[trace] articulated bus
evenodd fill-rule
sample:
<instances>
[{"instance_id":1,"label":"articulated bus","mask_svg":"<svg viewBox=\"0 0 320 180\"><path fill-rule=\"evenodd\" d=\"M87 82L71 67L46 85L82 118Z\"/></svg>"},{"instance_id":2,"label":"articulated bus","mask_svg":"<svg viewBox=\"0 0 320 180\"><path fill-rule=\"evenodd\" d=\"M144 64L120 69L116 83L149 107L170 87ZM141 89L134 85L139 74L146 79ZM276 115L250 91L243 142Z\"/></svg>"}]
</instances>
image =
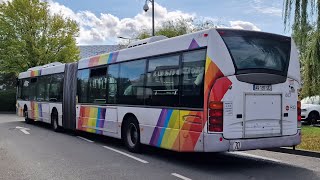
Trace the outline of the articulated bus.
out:
<instances>
[{"instance_id":1,"label":"articulated bus","mask_svg":"<svg viewBox=\"0 0 320 180\"><path fill-rule=\"evenodd\" d=\"M226 29L210 29L174 38L158 40L154 43L150 39L140 41L122 50L81 60L77 62L64 64L55 63L29 69L19 75L17 101L17 112L19 116L25 117L26 122L41 121L51 124L54 130L61 128L92 133L122 139L130 152L137 152L142 144L182 152L212 152L235 151L298 145L301 141L301 112L298 100L298 94L300 87L300 67L296 45L290 37L261 32Z\"/></svg>"}]
</instances>

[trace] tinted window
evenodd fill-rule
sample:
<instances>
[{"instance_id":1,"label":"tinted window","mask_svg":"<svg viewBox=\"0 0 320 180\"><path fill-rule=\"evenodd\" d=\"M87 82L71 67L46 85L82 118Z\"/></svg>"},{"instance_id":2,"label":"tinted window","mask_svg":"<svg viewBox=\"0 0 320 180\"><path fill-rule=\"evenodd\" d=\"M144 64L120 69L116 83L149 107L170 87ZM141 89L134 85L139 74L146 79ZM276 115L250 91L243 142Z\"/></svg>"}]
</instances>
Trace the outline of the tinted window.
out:
<instances>
[{"instance_id":1,"label":"tinted window","mask_svg":"<svg viewBox=\"0 0 320 180\"><path fill-rule=\"evenodd\" d=\"M23 80L19 79L18 78L17 87L17 91L18 89L17 94L17 99L21 99L22 91Z\"/></svg>"},{"instance_id":2,"label":"tinted window","mask_svg":"<svg viewBox=\"0 0 320 180\"><path fill-rule=\"evenodd\" d=\"M182 69L182 90L180 102L180 106L185 107L199 108L203 107L203 103L204 81L204 70L205 66L206 50L197 50L199 51L188 52L183 54Z\"/></svg>"},{"instance_id":3,"label":"tinted window","mask_svg":"<svg viewBox=\"0 0 320 180\"><path fill-rule=\"evenodd\" d=\"M173 56L169 56L158 58L150 59L148 67L146 87L146 104L150 105L161 106L178 106L179 98L179 58L178 54Z\"/></svg>"},{"instance_id":4,"label":"tinted window","mask_svg":"<svg viewBox=\"0 0 320 180\"><path fill-rule=\"evenodd\" d=\"M21 99L29 101L27 100L29 100L30 92L30 83L31 85L30 79L25 79L20 81L22 81L22 86Z\"/></svg>"},{"instance_id":5,"label":"tinted window","mask_svg":"<svg viewBox=\"0 0 320 180\"><path fill-rule=\"evenodd\" d=\"M89 103L104 104L106 103L106 95L107 77L106 78L107 69L105 68L100 68L98 69L91 69L89 81L88 80L89 86L89 96L88 101Z\"/></svg>"},{"instance_id":6,"label":"tinted window","mask_svg":"<svg viewBox=\"0 0 320 180\"><path fill-rule=\"evenodd\" d=\"M233 58L234 62L239 74L243 70L251 70L251 72L257 71L258 72L264 69L264 71L269 72L278 71L281 75L286 75L290 58L291 44L291 39L287 37L258 32L236 31L226 31L220 32L220 33L230 52ZM272 70L274 71L267 71Z\"/></svg>"},{"instance_id":7,"label":"tinted window","mask_svg":"<svg viewBox=\"0 0 320 180\"><path fill-rule=\"evenodd\" d=\"M136 60L138 61L133 61L120 64L120 73L119 98L118 103L123 104L130 104L135 105L144 104L143 93L144 95L144 77L146 65L146 60Z\"/></svg>"},{"instance_id":8,"label":"tinted window","mask_svg":"<svg viewBox=\"0 0 320 180\"><path fill-rule=\"evenodd\" d=\"M63 89L64 75L62 74L55 74L51 76L51 80L49 93L49 97L50 101L55 102L62 102L63 96Z\"/></svg>"},{"instance_id":9,"label":"tinted window","mask_svg":"<svg viewBox=\"0 0 320 180\"><path fill-rule=\"evenodd\" d=\"M36 97L37 85L37 78L33 78L30 80L29 91L29 100L32 101L36 101Z\"/></svg>"},{"instance_id":10,"label":"tinted window","mask_svg":"<svg viewBox=\"0 0 320 180\"><path fill-rule=\"evenodd\" d=\"M38 78L37 87L37 93L36 98L37 96L37 101L49 101L49 94L50 80L50 76L42 76L44 77L40 77Z\"/></svg>"},{"instance_id":11,"label":"tinted window","mask_svg":"<svg viewBox=\"0 0 320 180\"><path fill-rule=\"evenodd\" d=\"M88 86L89 82L90 70L88 69L83 69L85 70L80 70L78 71L77 80L77 92L78 102L81 103L87 103L89 102L88 97Z\"/></svg>"},{"instance_id":12,"label":"tinted window","mask_svg":"<svg viewBox=\"0 0 320 180\"><path fill-rule=\"evenodd\" d=\"M110 65L108 68L108 91L107 102L111 104L113 104L117 103L118 91L119 72L119 64L114 64L116 65Z\"/></svg>"}]
</instances>

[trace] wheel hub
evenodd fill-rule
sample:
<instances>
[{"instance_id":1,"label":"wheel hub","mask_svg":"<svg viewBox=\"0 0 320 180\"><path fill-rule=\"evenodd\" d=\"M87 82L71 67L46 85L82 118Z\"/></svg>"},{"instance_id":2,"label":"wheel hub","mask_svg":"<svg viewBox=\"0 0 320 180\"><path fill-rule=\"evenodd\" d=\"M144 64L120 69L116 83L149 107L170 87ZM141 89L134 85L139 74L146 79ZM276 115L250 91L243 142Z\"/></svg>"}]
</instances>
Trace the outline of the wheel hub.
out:
<instances>
[{"instance_id":1,"label":"wheel hub","mask_svg":"<svg viewBox=\"0 0 320 180\"><path fill-rule=\"evenodd\" d=\"M138 132L136 126L132 123L130 123L128 128L127 135L127 139L130 146L132 147L136 145L138 140Z\"/></svg>"}]
</instances>

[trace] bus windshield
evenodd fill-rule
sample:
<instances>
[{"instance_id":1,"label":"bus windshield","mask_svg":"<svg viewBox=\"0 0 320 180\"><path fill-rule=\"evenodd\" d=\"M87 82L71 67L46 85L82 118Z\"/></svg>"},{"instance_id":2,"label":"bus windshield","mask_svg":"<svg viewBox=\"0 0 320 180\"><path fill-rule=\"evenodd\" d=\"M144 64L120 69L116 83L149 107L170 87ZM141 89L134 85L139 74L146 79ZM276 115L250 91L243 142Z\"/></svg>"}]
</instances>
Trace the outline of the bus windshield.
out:
<instances>
[{"instance_id":1,"label":"bus windshield","mask_svg":"<svg viewBox=\"0 0 320 180\"><path fill-rule=\"evenodd\" d=\"M231 55L233 59L236 70L236 74L240 74L260 72L265 73L273 73L282 75L286 76L288 68L290 58L291 44L291 39L288 37L266 33L234 30L220 30L219 32L228 48Z\"/></svg>"}]
</instances>

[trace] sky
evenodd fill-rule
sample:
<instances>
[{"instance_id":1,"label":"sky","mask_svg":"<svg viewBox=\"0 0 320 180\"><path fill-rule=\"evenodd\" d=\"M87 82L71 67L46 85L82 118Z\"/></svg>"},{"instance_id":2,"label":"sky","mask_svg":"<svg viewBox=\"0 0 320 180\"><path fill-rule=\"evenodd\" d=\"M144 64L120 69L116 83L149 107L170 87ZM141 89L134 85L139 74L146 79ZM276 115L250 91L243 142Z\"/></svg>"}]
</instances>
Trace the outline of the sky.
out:
<instances>
[{"instance_id":1,"label":"sky","mask_svg":"<svg viewBox=\"0 0 320 180\"><path fill-rule=\"evenodd\" d=\"M119 36L132 38L140 31L144 29L151 28L151 9L146 13L142 10L145 0L45 0L49 3L51 13L58 13L75 20L80 26L80 35L77 39L78 45L90 45L113 44L119 43ZM159 26L162 22L182 18L194 18L200 20L212 20L217 26L268 32L289 35L284 30L283 20L282 16L283 0L155 0L155 8L156 14L155 16L156 26Z\"/></svg>"}]
</instances>

